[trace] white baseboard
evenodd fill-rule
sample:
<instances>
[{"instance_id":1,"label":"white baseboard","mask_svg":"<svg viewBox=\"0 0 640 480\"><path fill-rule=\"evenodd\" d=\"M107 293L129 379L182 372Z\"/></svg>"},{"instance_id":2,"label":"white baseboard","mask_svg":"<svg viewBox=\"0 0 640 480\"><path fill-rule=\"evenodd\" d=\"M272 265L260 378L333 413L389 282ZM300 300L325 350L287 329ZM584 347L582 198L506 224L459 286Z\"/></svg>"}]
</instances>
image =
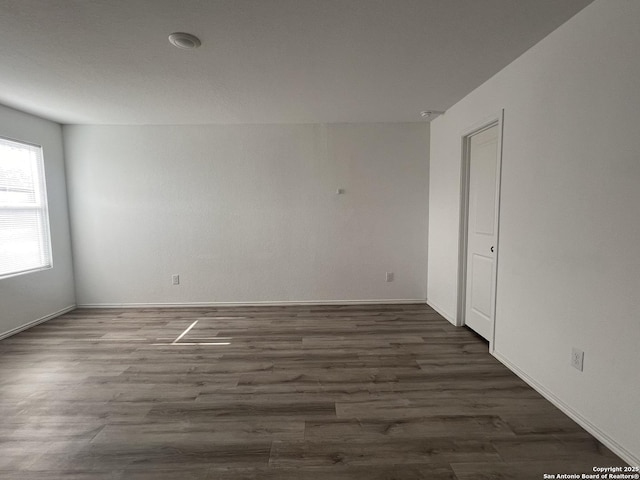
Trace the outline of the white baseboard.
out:
<instances>
[{"instance_id":1,"label":"white baseboard","mask_svg":"<svg viewBox=\"0 0 640 480\"><path fill-rule=\"evenodd\" d=\"M505 357L495 350L492 355L535 390L591 434L598 440L630 465L635 466L640 465L640 459L626 449L614 440L607 434L600 429L583 416L561 400L546 388L540 384L516 366Z\"/></svg>"},{"instance_id":2,"label":"white baseboard","mask_svg":"<svg viewBox=\"0 0 640 480\"><path fill-rule=\"evenodd\" d=\"M429 306L439 314L444 317L444 318L455 326L457 326L457 323L455 318L454 318L443 309L428 299L427 300L426 302L428 306Z\"/></svg>"},{"instance_id":3,"label":"white baseboard","mask_svg":"<svg viewBox=\"0 0 640 480\"><path fill-rule=\"evenodd\" d=\"M75 304L64 308L56 312L47 315L23 325L3 333L0 333L0 340L9 337L25 330L32 327L69 312L75 309L76 305Z\"/></svg>"},{"instance_id":4,"label":"white baseboard","mask_svg":"<svg viewBox=\"0 0 640 480\"><path fill-rule=\"evenodd\" d=\"M426 299L377 299L373 300L333 300L311 301L268 301L246 302L191 302L169 303L86 303L78 304L78 308L178 308L201 307L240 307L263 306L312 306L335 305L367 305L396 304L400 305L407 304L424 304Z\"/></svg>"}]
</instances>

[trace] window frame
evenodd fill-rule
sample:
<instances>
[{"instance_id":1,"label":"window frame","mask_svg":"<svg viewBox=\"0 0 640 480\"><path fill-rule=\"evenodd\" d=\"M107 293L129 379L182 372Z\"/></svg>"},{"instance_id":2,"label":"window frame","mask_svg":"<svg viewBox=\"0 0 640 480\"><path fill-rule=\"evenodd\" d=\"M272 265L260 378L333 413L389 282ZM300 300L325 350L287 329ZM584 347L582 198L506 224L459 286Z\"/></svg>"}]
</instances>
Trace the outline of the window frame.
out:
<instances>
[{"instance_id":1,"label":"window frame","mask_svg":"<svg viewBox=\"0 0 640 480\"><path fill-rule=\"evenodd\" d=\"M40 214L38 224L37 222L38 237L41 247L41 257L45 258L41 264L35 267L21 270L17 270L4 273L0 273L0 280L23 275L53 269L53 258L51 230L49 211L47 186L46 175L46 167L44 157L44 149L42 145L1 135L0 136L0 142L5 142L12 143L39 151L36 155L36 175L39 177L34 179L34 194L35 200L33 204L7 203L0 202L0 212L23 211L32 211Z\"/></svg>"}]
</instances>

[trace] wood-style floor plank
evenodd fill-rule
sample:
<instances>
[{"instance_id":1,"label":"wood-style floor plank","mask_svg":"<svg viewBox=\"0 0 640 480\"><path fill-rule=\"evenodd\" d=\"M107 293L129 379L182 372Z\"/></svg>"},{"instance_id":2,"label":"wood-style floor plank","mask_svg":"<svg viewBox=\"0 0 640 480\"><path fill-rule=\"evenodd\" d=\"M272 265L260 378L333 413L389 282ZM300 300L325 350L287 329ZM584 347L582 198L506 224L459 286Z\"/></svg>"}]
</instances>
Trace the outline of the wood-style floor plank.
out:
<instances>
[{"instance_id":1,"label":"wood-style floor plank","mask_svg":"<svg viewBox=\"0 0 640 480\"><path fill-rule=\"evenodd\" d=\"M254 480L416 480L541 479L543 473L588 473L594 465L625 465L618 458L491 356L485 343L469 330L452 326L426 305L372 305L362 306L266 307L77 310L0 342L0 479L128 480L132 479Z\"/></svg>"}]
</instances>

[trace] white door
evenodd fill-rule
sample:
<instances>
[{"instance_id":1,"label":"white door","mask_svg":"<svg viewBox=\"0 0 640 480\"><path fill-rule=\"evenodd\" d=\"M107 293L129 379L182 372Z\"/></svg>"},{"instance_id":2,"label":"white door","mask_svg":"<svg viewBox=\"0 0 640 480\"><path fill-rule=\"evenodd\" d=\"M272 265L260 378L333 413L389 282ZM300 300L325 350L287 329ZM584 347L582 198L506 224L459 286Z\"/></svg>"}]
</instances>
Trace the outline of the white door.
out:
<instances>
[{"instance_id":1,"label":"white door","mask_svg":"<svg viewBox=\"0 0 640 480\"><path fill-rule=\"evenodd\" d=\"M499 139L498 124L468 137L468 169L469 177L467 234L465 324L486 339L491 340L493 330L495 303L496 258L497 224L499 177Z\"/></svg>"}]
</instances>

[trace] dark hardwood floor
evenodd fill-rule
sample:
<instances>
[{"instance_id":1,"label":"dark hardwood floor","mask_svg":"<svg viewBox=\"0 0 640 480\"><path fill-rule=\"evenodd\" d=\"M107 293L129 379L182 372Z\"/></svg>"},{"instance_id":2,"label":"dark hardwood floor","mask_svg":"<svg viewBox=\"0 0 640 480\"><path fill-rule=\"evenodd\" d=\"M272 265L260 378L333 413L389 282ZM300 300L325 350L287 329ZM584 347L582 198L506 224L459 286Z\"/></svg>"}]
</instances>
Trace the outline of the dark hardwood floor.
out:
<instances>
[{"instance_id":1,"label":"dark hardwood floor","mask_svg":"<svg viewBox=\"0 0 640 480\"><path fill-rule=\"evenodd\" d=\"M591 473L594 466L626 465L607 449L488 354L488 346L469 330L454 327L425 305L268 307L119 310L77 310L0 342L0 479L137 479L286 480L543 479L543 473Z\"/></svg>"}]
</instances>

